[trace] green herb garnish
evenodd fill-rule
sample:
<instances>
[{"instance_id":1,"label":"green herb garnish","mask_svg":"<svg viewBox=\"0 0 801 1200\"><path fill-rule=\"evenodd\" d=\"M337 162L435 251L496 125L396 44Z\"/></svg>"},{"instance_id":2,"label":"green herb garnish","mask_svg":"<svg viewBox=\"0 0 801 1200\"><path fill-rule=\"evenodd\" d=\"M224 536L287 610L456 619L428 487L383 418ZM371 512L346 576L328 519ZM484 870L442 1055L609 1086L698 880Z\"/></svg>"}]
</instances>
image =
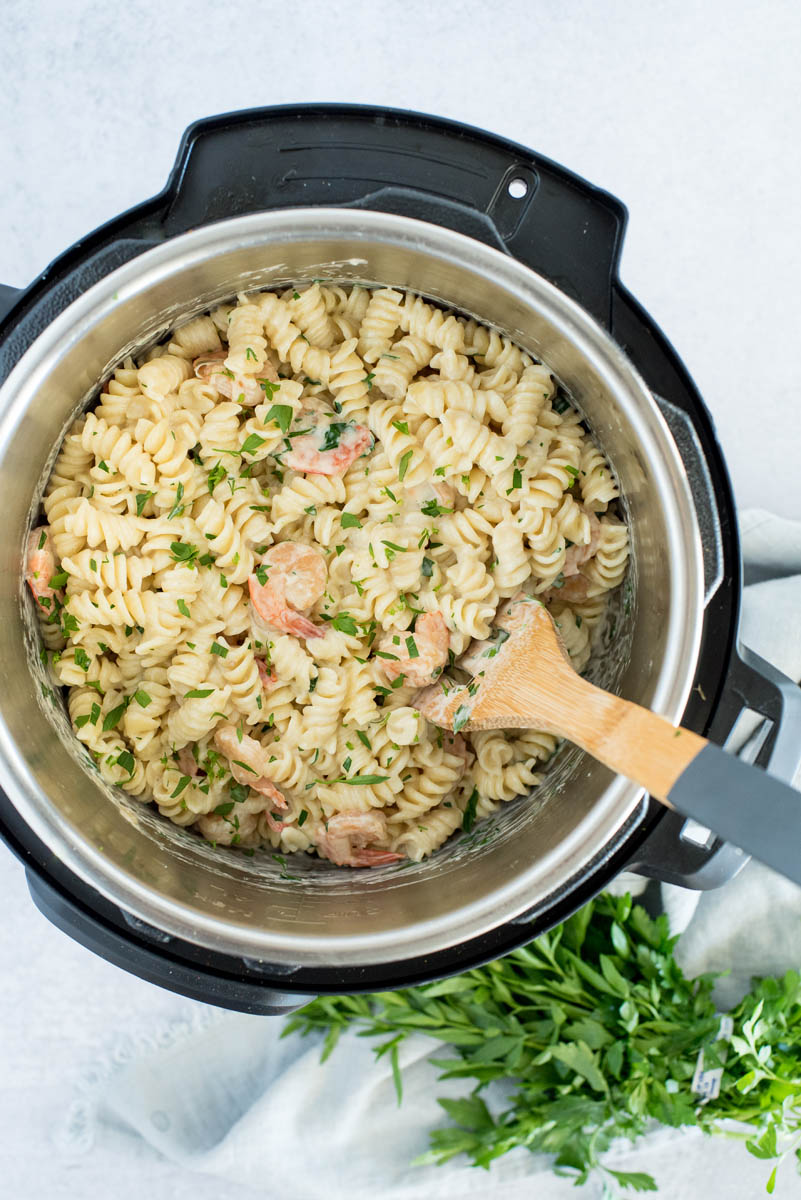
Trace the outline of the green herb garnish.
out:
<instances>
[{"instance_id":1,"label":"green herb garnish","mask_svg":"<svg viewBox=\"0 0 801 1200\"><path fill-rule=\"evenodd\" d=\"M294 415L292 407L289 405L276 404L271 406L264 418L262 423L266 424L271 421L275 421L283 433L287 433ZM268 386L276 388L281 385L270 385ZM260 383L263 388L265 386L265 382Z\"/></svg>"},{"instance_id":2,"label":"green herb garnish","mask_svg":"<svg viewBox=\"0 0 801 1200\"><path fill-rule=\"evenodd\" d=\"M470 718L470 709L465 705L460 705L457 709L453 721L453 729L454 733L459 732Z\"/></svg>"},{"instance_id":3,"label":"green herb garnish","mask_svg":"<svg viewBox=\"0 0 801 1200\"><path fill-rule=\"evenodd\" d=\"M168 515L168 520L178 516L184 511L184 507L181 503L184 493L183 483L179 482L176 491L176 499Z\"/></svg>"},{"instance_id":4,"label":"green herb garnish","mask_svg":"<svg viewBox=\"0 0 801 1200\"><path fill-rule=\"evenodd\" d=\"M246 454L253 455L261 446L265 444L266 440L257 434L253 433L246 438L241 449L242 454Z\"/></svg>"},{"instance_id":5,"label":"green herb garnish","mask_svg":"<svg viewBox=\"0 0 801 1200\"><path fill-rule=\"evenodd\" d=\"M321 442L319 448L321 453L338 447L342 436L352 426L352 422L331 422L326 428Z\"/></svg>"},{"instance_id":6,"label":"green herb garnish","mask_svg":"<svg viewBox=\"0 0 801 1200\"><path fill-rule=\"evenodd\" d=\"M333 619L331 623L333 628L341 632L354 636L358 636L358 628L355 619L347 613L339 613Z\"/></svg>"},{"instance_id":7,"label":"green herb garnish","mask_svg":"<svg viewBox=\"0 0 801 1200\"><path fill-rule=\"evenodd\" d=\"M432 517L437 517L451 513L454 509L440 505L435 500L430 500L421 506L421 511L424 515Z\"/></svg>"},{"instance_id":8,"label":"green herb garnish","mask_svg":"<svg viewBox=\"0 0 801 1200\"><path fill-rule=\"evenodd\" d=\"M462 825L463 831L468 832L472 829L475 822L477 805L479 797L478 789L474 787L467 802L463 816Z\"/></svg>"},{"instance_id":9,"label":"green herb garnish","mask_svg":"<svg viewBox=\"0 0 801 1200\"><path fill-rule=\"evenodd\" d=\"M102 730L106 732L113 730L122 718L128 706L129 701L126 697L126 699L107 713L103 721Z\"/></svg>"},{"instance_id":10,"label":"green herb garnish","mask_svg":"<svg viewBox=\"0 0 801 1200\"><path fill-rule=\"evenodd\" d=\"M356 516L348 512L343 512L341 516L341 526L343 529L352 528L362 528L362 524Z\"/></svg>"},{"instance_id":11,"label":"green herb garnish","mask_svg":"<svg viewBox=\"0 0 801 1200\"><path fill-rule=\"evenodd\" d=\"M179 542L171 542L170 547L171 555L174 561L182 562L188 565L193 564L199 552L196 546Z\"/></svg>"},{"instance_id":12,"label":"green herb garnish","mask_svg":"<svg viewBox=\"0 0 801 1200\"><path fill-rule=\"evenodd\" d=\"M207 481L207 485L209 494L213 493L218 484L224 481L228 473L220 461L208 472Z\"/></svg>"}]
</instances>

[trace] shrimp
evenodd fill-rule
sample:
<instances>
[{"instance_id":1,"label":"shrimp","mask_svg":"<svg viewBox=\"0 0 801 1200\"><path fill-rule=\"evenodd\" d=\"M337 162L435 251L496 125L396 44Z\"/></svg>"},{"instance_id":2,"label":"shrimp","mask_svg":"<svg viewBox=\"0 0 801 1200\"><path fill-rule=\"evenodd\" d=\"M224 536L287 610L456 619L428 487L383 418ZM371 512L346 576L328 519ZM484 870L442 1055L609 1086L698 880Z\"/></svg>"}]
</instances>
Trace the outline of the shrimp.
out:
<instances>
[{"instance_id":1,"label":"shrimp","mask_svg":"<svg viewBox=\"0 0 801 1200\"><path fill-rule=\"evenodd\" d=\"M49 583L56 572L56 563L50 540L50 532L48 527L42 526L32 530L28 538L26 556L26 579L37 602L45 609L51 609L54 597L61 600L64 594L52 588Z\"/></svg>"},{"instance_id":2,"label":"shrimp","mask_svg":"<svg viewBox=\"0 0 801 1200\"><path fill-rule=\"evenodd\" d=\"M595 585L582 573L578 572L565 580L561 587L552 587L542 594L540 598L547 603L558 601L565 603L580 603L590 598L590 594L596 594L601 590Z\"/></svg>"},{"instance_id":3,"label":"shrimp","mask_svg":"<svg viewBox=\"0 0 801 1200\"><path fill-rule=\"evenodd\" d=\"M270 547L261 561L269 570L265 582L261 584L257 574L249 577L249 588L251 601L258 616L268 624L295 637L309 639L323 636L323 632L298 610L310 609L324 593L327 579L327 571L324 557L311 546L290 542L283 542Z\"/></svg>"},{"instance_id":4,"label":"shrimp","mask_svg":"<svg viewBox=\"0 0 801 1200\"><path fill-rule=\"evenodd\" d=\"M193 367L196 377L211 383L220 394L231 400L235 400L246 406L253 407L264 402L266 389L262 387L262 383L280 383L277 374L270 361L265 362L258 377L246 376L236 376L223 365L228 351L222 350L202 355L194 360Z\"/></svg>"},{"instance_id":5,"label":"shrimp","mask_svg":"<svg viewBox=\"0 0 801 1200\"><path fill-rule=\"evenodd\" d=\"M274 669L268 666L264 659L256 658L256 664L263 690L268 691L277 681L277 676Z\"/></svg>"},{"instance_id":6,"label":"shrimp","mask_svg":"<svg viewBox=\"0 0 801 1200\"><path fill-rule=\"evenodd\" d=\"M343 475L353 462L372 446L373 438L368 428L348 422L330 422L316 423L311 432L292 438L292 447L283 457L284 463L293 470L307 473L338 476Z\"/></svg>"},{"instance_id":7,"label":"shrimp","mask_svg":"<svg viewBox=\"0 0 801 1200\"><path fill-rule=\"evenodd\" d=\"M231 772L236 781L269 798L278 809L287 809L287 801L284 795L264 773L267 766L268 754L259 742L248 735L242 734L233 724L222 724L215 730L214 739L217 749L228 759Z\"/></svg>"},{"instance_id":8,"label":"shrimp","mask_svg":"<svg viewBox=\"0 0 801 1200\"><path fill-rule=\"evenodd\" d=\"M186 745L179 750L177 755L178 765L184 776L194 777L198 775L200 769L189 745Z\"/></svg>"},{"instance_id":9,"label":"shrimp","mask_svg":"<svg viewBox=\"0 0 801 1200\"><path fill-rule=\"evenodd\" d=\"M415 687L425 687L437 679L448 660L450 637L444 618L439 610L419 616L413 635L388 634L382 639L381 650L395 657L381 660L380 665L389 679L394 679L403 674L405 684ZM412 655L412 646L417 650L416 655Z\"/></svg>"},{"instance_id":10,"label":"shrimp","mask_svg":"<svg viewBox=\"0 0 801 1200\"><path fill-rule=\"evenodd\" d=\"M474 756L465 740L462 736L443 729L442 731L444 748L447 753L461 759L463 764L460 770L460 778L471 764Z\"/></svg>"},{"instance_id":11,"label":"shrimp","mask_svg":"<svg viewBox=\"0 0 801 1200\"><path fill-rule=\"evenodd\" d=\"M315 840L319 854L339 866L362 867L376 867L402 860L403 855L380 848L373 843L387 840L386 819L382 813L373 810L368 812L356 812L348 811L337 813L315 831Z\"/></svg>"}]
</instances>

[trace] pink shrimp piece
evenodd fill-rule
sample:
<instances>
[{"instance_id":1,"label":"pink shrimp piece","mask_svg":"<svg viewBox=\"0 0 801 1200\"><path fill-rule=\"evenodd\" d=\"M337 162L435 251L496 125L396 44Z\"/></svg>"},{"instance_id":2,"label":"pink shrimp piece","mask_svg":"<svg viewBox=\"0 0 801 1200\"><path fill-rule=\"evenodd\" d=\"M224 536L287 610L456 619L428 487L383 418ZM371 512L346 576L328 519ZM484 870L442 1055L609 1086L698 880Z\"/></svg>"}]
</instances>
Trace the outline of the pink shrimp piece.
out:
<instances>
[{"instance_id":1,"label":"pink shrimp piece","mask_svg":"<svg viewBox=\"0 0 801 1200\"><path fill-rule=\"evenodd\" d=\"M268 691L277 681L277 676L273 668L268 667L267 663L262 659L256 658L256 664L263 690Z\"/></svg>"},{"instance_id":2,"label":"pink shrimp piece","mask_svg":"<svg viewBox=\"0 0 801 1200\"><path fill-rule=\"evenodd\" d=\"M254 739L247 735L241 734L233 724L220 725L215 731L214 739L217 749L228 759L231 772L236 781L269 798L278 809L285 809L288 805L284 795L264 773L267 755L263 747Z\"/></svg>"},{"instance_id":3,"label":"pink shrimp piece","mask_svg":"<svg viewBox=\"0 0 801 1200\"><path fill-rule=\"evenodd\" d=\"M298 638L310 639L323 636L323 631L299 611L311 608L324 593L327 580L327 569L323 556L311 546L288 542L283 542L270 547L263 557L262 564L268 569L265 583L260 583L257 574L249 577L249 589L251 601L259 617L269 625Z\"/></svg>"},{"instance_id":4,"label":"pink shrimp piece","mask_svg":"<svg viewBox=\"0 0 801 1200\"><path fill-rule=\"evenodd\" d=\"M183 775L193 777L197 776L200 769L188 744L178 751L178 765Z\"/></svg>"},{"instance_id":5,"label":"pink shrimp piece","mask_svg":"<svg viewBox=\"0 0 801 1200\"><path fill-rule=\"evenodd\" d=\"M462 736L443 729L443 745L446 752L461 759L463 765L461 771L462 775L467 769L474 757L467 743Z\"/></svg>"},{"instance_id":6,"label":"pink shrimp piece","mask_svg":"<svg viewBox=\"0 0 801 1200\"><path fill-rule=\"evenodd\" d=\"M50 599L51 603L41 606L50 610L53 598L61 599L64 594L50 587L50 582L56 571L56 561L51 545L49 527L44 526L33 529L28 538L26 556L26 579L37 602Z\"/></svg>"},{"instance_id":7,"label":"pink shrimp piece","mask_svg":"<svg viewBox=\"0 0 801 1200\"><path fill-rule=\"evenodd\" d=\"M560 601L567 604L572 603L581 603L589 598L592 585L589 579L580 572L566 579L561 587L552 587L542 594L541 599L546 602Z\"/></svg>"},{"instance_id":8,"label":"pink shrimp piece","mask_svg":"<svg viewBox=\"0 0 801 1200\"><path fill-rule=\"evenodd\" d=\"M276 383L280 382L272 364L268 360L261 369L259 376L236 376L223 366L228 351L222 350L202 355L194 360L193 367L196 377L211 383L221 395L250 407L263 403L266 397L262 382Z\"/></svg>"},{"instance_id":9,"label":"pink shrimp piece","mask_svg":"<svg viewBox=\"0 0 801 1200\"><path fill-rule=\"evenodd\" d=\"M565 562L562 573L565 579L578 575L580 567L594 555L600 541L601 525L595 513L588 513L590 521L590 538L588 543L584 545L573 545L568 548L565 555Z\"/></svg>"},{"instance_id":10,"label":"pink shrimp piece","mask_svg":"<svg viewBox=\"0 0 801 1200\"><path fill-rule=\"evenodd\" d=\"M301 472L337 476L341 475L372 445L372 435L366 427L349 423L343 424L337 444L328 449L324 449L328 435L336 423L329 422L320 424L311 432L292 439L292 448L283 457L284 463L292 469Z\"/></svg>"},{"instance_id":11,"label":"pink shrimp piece","mask_svg":"<svg viewBox=\"0 0 801 1200\"><path fill-rule=\"evenodd\" d=\"M382 640L380 648L383 652L394 655L394 659L381 659L380 664L387 678L391 680L403 675L405 684L415 687L424 687L436 681L447 661L450 639L446 623L439 610L419 616L413 634L387 634ZM410 657L407 640L410 636L418 652L416 657ZM395 644L394 637L399 637L399 642Z\"/></svg>"},{"instance_id":12,"label":"pink shrimp piece","mask_svg":"<svg viewBox=\"0 0 801 1200\"><path fill-rule=\"evenodd\" d=\"M379 847L373 843L387 840L386 818L382 814L374 810L366 812L341 812L331 817L324 826L319 827L315 833L315 840L319 854L339 866L362 867L378 867L402 860L404 856Z\"/></svg>"}]
</instances>

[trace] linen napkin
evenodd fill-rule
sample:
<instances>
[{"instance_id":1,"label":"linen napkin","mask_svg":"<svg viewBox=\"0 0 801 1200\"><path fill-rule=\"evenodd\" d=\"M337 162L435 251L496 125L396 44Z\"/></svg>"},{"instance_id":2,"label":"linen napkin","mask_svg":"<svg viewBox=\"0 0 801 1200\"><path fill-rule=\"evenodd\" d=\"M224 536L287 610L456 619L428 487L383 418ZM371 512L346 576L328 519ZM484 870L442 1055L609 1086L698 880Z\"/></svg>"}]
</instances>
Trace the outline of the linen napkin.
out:
<instances>
[{"instance_id":1,"label":"linen napkin","mask_svg":"<svg viewBox=\"0 0 801 1200\"><path fill-rule=\"evenodd\" d=\"M550 1200L576 1194L569 1181L552 1176L549 1160L518 1149L496 1161L488 1174L456 1160L444 1167L412 1167L411 1160L427 1149L427 1131L443 1121L436 1098L465 1095L463 1081L440 1082L428 1056L436 1056L437 1045L424 1037L410 1038L400 1048L405 1100L398 1108L388 1060L374 1060L371 1043L348 1032L325 1065L319 1064L320 1038L280 1037L282 1020L234 1014L176 999L180 1016L165 1030L117 1039L106 1061L95 1065L80 1083L59 1141L70 1153L91 1152L92 1145L136 1138L172 1161L240 1187L241 1193L273 1200L420 1200L480 1197ZM731 969L717 989L720 1007L731 1006L749 986L751 974L775 973L801 964L801 890L753 861L726 888L703 894L663 886L663 902L675 930L684 928L678 956L689 973ZM801 525L751 510L740 517L747 577L741 636L750 647L798 681L801 675ZM764 1186L764 1164L752 1159L739 1147L686 1130L658 1130L633 1149L623 1146L609 1161L618 1170L647 1170L659 1176L664 1198L714 1194L749 1198ZM501 1101L499 1092L488 1092L488 1102Z\"/></svg>"}]
</instances>

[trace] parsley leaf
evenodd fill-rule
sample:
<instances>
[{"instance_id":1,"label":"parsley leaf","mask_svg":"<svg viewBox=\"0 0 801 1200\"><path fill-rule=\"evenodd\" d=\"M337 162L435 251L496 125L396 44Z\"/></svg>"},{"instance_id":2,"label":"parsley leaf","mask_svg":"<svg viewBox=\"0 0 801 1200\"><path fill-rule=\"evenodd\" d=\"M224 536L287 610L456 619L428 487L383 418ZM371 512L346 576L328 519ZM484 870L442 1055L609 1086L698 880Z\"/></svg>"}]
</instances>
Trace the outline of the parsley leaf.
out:
<instances>
[{"instance_id":1,"label":"parsley leaf","mask_svg":"<svg viewBox=\"0 0 801 1200\"><path fill-rule=\"evenodd\" d=\"M263 419L263 425L274 420L284 434L288 431L293 417L293 408L289 405L273 404ZM260 386L265 387L266 381L262 381ZM268 386L276 388L281 385L270 385Z\"/></svg>"}]
</instances>

